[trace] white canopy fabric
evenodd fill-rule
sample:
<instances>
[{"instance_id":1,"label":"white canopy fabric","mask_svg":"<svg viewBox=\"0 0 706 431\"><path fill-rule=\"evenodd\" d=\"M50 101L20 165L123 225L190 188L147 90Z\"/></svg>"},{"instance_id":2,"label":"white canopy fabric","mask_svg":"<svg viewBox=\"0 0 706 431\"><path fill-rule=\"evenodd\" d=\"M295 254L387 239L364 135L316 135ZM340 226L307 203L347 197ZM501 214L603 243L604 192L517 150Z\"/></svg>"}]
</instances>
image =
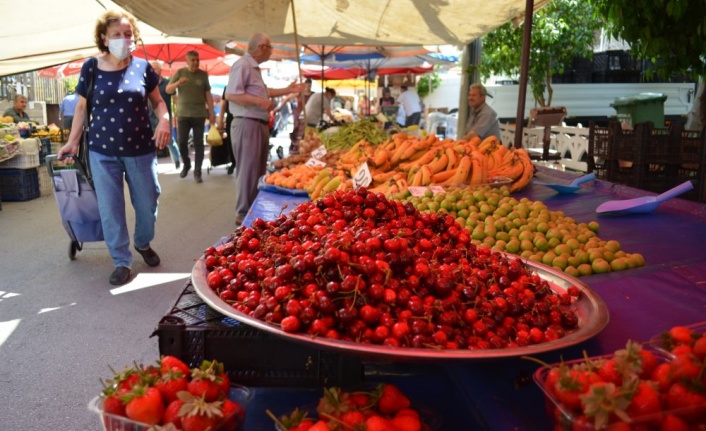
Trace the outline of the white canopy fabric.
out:
<instances>
[{"instance_id":1,"label":"white canopy fabric","mask_svg":"<svg viewBox=\"0 0 706 431\"><path fill-rule=\"evenodd\" d=\"M9 0L0 0L3 12L3 24L0 29L0 76L10 75L39 69L85 58L98 52L95 46L93 34L97 18L108 9L121 9L117 4L109 0L24 0L20 2L13 1L11 6ZM145 44L158 43L202 43L201 39L181 37L169 37L164 33L140 21L139 26L142 40ZM40 15L45 18L37 19Z\"/></svg>"},{"instance_id":2,"label":"white canopy fabric","mask_svg":"<svg viewBox=\"0 0 706 431\"><path fill-rule=\"evenodd\" d=\"M169 34L174 35L226 40L248 40L255 32L265 32L276 42L294 42L294 22L292 18L292 5L296 13L296 24L301 43L314 43L332 45L353 45L357 44L380 45L463 45L513 19L523 20L526 0L279 0L116 0L140 19ZM536 10L548 4L551 0L534 0Z\"/></svg>"},{"instance_id":3,"label":"white canopy fabric","mask_svg":"<svg viewBox=\"0 0 706 431\"><path fill-rule=\"evenodd\" d=\"M292 3L295 8L300 43L316 43L330 45L424 45L465 44L510 20L523 18L526 0L387 0L292 0L205 0L26 0L20 1L0 0L3 7L3 25L0 30L0 76L35 70L87 57L96 53L93 37L95 21L105 10L123 7L141 19L140 28L144 43L157 43L164 40L167 35L203 39L228 40L247 40L256 32L267 32L273 41L294 43L294 23L292 17ZM551 0L535 0L535 11ZM46 19L27 18L41 13Z\"/></svg>"}]
</instances>

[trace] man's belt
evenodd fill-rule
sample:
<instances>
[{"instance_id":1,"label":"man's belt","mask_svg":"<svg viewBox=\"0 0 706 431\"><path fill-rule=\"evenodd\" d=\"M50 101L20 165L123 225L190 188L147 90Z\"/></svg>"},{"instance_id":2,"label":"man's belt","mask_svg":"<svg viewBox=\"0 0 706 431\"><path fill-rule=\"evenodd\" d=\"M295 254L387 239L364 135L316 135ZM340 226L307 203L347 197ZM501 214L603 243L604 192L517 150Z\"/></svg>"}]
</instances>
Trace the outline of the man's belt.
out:
<instances>
[{"instance_id":1,"label":"man's belt","mask_svg":"<svg viewBox=\"0 0 706 431\"><path fill-rule=\"evenodd\" d=\"M234 116L235 119L243 119L255 121L259 122L261 124L270 126L269 125L269 121L267 120L249 117L238 116Z\"/></svg>"}]
</instances>

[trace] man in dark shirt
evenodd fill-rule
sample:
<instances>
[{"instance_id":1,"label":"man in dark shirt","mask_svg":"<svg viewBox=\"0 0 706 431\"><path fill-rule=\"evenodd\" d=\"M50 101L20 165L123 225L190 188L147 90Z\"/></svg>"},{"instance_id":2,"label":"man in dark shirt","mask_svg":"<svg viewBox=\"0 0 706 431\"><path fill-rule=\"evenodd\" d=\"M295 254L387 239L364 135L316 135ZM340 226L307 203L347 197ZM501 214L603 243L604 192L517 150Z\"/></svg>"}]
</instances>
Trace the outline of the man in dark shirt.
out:
<instances>
[{"instance_id":1,"label":"man in dark shirt","mask_svg":"<svg viewBox=\"0 0 706 431\"><path fill-rule=\"evenodd\" d=\"M13 107L8 109L4 112L4 116L11 116L15 123L31 121L29 115L25 111L27 107L27 98L23 95L17 94L14 99Z\"/></svg>"}]
</instances>

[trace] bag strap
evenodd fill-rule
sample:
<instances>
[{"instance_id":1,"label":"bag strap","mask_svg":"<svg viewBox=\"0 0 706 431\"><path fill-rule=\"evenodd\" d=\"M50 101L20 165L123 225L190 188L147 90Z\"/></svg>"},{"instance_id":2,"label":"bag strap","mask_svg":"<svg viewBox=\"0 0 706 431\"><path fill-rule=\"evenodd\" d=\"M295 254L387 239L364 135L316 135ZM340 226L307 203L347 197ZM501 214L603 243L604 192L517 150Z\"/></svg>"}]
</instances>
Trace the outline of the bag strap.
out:
<instances>
[{"instance_id":1,"label":"bag strap","mask_svg":"<svg viewBox=\"0 0 706 431\"><path fill-rule=\"evenodd\" d=\"M88 135L91 111L94 81L98 60L94 57L88 58L89 64L89 70L91 71L89 75L86 99L86 113L82 137L79 147L78 154L78 161L84 169L87 181L93 188L93 182L88 153Z\"/></svg>"}]
</instances>

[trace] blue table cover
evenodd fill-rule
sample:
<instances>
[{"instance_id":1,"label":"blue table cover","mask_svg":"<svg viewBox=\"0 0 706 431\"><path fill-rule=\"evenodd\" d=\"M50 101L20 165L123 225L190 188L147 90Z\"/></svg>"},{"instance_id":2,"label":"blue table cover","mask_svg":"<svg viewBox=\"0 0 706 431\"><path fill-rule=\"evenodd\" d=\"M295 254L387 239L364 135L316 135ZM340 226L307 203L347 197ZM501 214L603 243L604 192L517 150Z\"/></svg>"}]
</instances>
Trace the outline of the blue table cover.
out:
<instances>
[{"instance_id":1,"label":"blue table cover","mask_svg":"<svg viewBox=\"0 0 706 431\"><path fill-rule=\"evenodd\" d=\"M706 320L706 205L677 199L665 202L652 213L611 216L595 214L595 208L605 201L646 195L650 193L602 181L593 181L582 185L581 190L573 194L560 194L549 188L532 184L515 196L543 201L551 211L563 211L578 222L599 221L598 237L619 241L623 250L629 253L642 253L647 263L641 268L582 277L581 281L588 285L606 301L610 314L610 323L599 335L579 345L539 355L539 359L548 362L580 358L583 351L592 356L610 353L623 347L628 339L644 341L674 325L686 325ZM538 367L536 363L518 358L429 364L367 362L365 366L366 380L394 382L409 394L414 401L435 411L444 420L438 430L550 430L552 422L546 413L544 395L530 377ZM245 430L273 430L272 422L264 413L264 409L277 407L277 414L285 413L317 396L318 391L263 388L258 390L249 411ZM261 191L245 221L247 226L255 216L270 220L309 199ZM540 168L537 177L546 182L570 182L571 177L561 172Z\"/></svg>"}]
</instances>

